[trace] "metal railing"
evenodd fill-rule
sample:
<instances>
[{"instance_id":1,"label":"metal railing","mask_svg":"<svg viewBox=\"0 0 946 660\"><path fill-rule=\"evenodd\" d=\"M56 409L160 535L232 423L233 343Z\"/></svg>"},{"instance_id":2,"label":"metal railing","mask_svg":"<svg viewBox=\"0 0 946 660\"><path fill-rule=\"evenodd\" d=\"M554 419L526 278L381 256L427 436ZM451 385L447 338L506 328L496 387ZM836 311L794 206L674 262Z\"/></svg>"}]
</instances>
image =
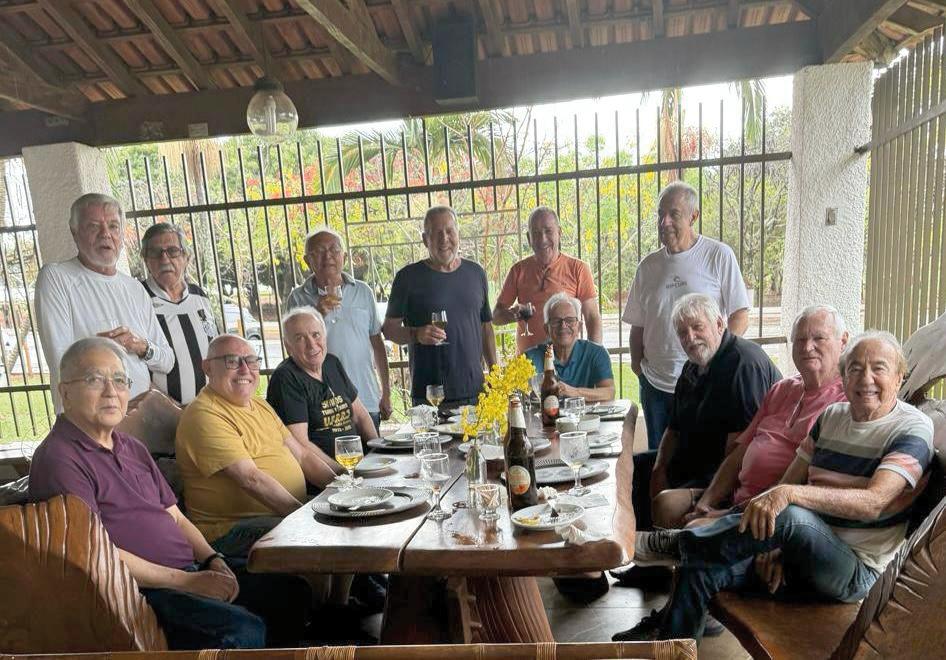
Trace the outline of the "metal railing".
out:
<instances>
[{"instance_id":1,"label":"metal railing","mask_svg":"<svg viewBox=\"0 0 946 660\"><path fill-rule=\"evenodd\" d=\"M329 225L346 238L350 271L370 285L383 306L396 270L426 254L420 236L422 215L431 204L450 203L460 215L463 254L482 263L489 278L492 304L511 265L528 253L524 227L529 211L540 203L557 209L563 226L563 250L589 262L597 285L608 351L613 355L618 393L636 399L636 377L629 371L628 327L618 319L639 259L658 246L655 217L657 192L672 179L682 178L698 189L702 203L699 230L732 245L750 288L756 292L749 334L764 344L783 342L779 318L781 250L787 204L788 114L777 117L774 137L763 105L757 132L748 130L745 110L735 136L724 127L725 108L721 100L714 121L704 121L704 105L697 106L697 122L686 123L679 101L674 111L654 112L650 142L643 144L641 110L545 119L531 116L529 110L410 120L400 130L383 133L351 133L333 140L305 131L297 142L267 147L244 138L118 148L107 151L113 190L126 205L128 247L134 276L145 276L136 252L144 228L156 221L172 221L184 227L195 249L191 276L210 294L215 312L227 319L226 303L245 311L241 329L258 319L265 375L283 358L278 318L288 292L306 277L302 256L304 235L316 226ZM394 383L402 388L408 385L405 357L396 346L390 348ZM16 414L13 397L48 387L41 381L0 388ZM513 353L515 324L497 329L502 352Z\"/></svg>"}]
</instances>

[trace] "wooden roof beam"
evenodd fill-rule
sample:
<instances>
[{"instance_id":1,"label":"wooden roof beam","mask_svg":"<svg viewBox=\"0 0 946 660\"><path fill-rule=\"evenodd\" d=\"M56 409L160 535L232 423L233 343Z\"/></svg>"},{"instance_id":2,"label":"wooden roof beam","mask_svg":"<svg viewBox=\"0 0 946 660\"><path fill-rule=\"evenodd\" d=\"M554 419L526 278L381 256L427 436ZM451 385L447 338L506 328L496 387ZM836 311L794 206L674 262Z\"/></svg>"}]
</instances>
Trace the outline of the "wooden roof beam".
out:
<instances>
[{"instance_id":1,"label":"wooden roof beam","mask_svg":"<svg viewBox=\"0 0 946 660\"><path fill-rule=\"evenodd\" d=\"M914 8L908 5L904 5L892 14L887 20L888 23L892 23L906 32L916 35L921 34L929 30L943 25L943 18Z\"/></svg>"},{"instance_id":2,"label":"wooden roof beam","mask_svg":"<svg viewBox=\"0 0 946 660\"><path fill-rule=\"evenodd\" d=\"M15 30L6 23L0 21L0 50L6 49L4 55L6 60L31 73L49 85L56 87L62 86L61 78L57 72L34 54L28 44L19 35Z\"/></svg>"},{"instance_id":3,"label":"wooden roof beam","mask_svg":"<svg viewBox=\"0 0 946 660\"><path fill-rule=\"evenodd\" d=\"M88 104L85 98L78 93L48 84L29 71L12 62L7 65L0 61L0 98L21 103L50 114L75 119L81 119Z\"/></svg>"},{"instance_id":4,"label":"wooden roof beam","mask_svg":"<svg viewBox=\"0 0 946 660\"><path fill-rule=\"evenodd\" d=\"M798 9L807 15L811 19L816 19L824 9L824 0L792 0L792 4Z\"/></svg>"},{"instance_id":5,"label":"wooden roof beam","mask_svg":"<svg viewBox=\"0 0 946 660\"><path fill-rule=\"evenodd\" d=\"M491 56L509 56L509 51L502 29L502 22L501 14L496 11L494 0L478 0L477 5L486 29L486 47L487 53Z\"/></svg>"},{"instance_id":6,"label":"wooden roof beam","mask_svg":"<svg viewBox=\"0 0 946 660\"><path fill-rule=\"evenodd\" d=\"M126 64L115 52L98 40L94 32L77 10L69 4L58 0L38 0L38 5L59 24L63 30L96 64L123 93L132 96L150 94L142 83L130 73Z\"/></svg>"},{"instance_id":7,"label":"wooden roof beam","mask_svg":"<svg viewBox=\"0 0 946 660\"><path fill-rule=\"evenodd\" d=\"M165 51L181 68L190 80L200 89L208 89L217 88L216 84L208 73L195 58L183 40L170 25L153 2L146 0L123 0L129 9L148 27L155 39Z\"/></svg>"},{"instance_id":8,"label":"wooden roof beam","mask_svg":"<svg viewBox=\"0 0 946 660\"><path fill-rule=\"evenodd\" d=\"M422 65L426 63L426 56L424 51L423 44L419 31L413 20L411 7L407 0L392 0L392 5L404 36L415 62Z\"/></svg>"},{"instance_id":9,"label":"wooden roof beam","mask_svg":"<svg viewBox=\"0 0 946 660\"><path fill-rule=\"evenodd\" d=\"M266 66L265 56L259 47L264 44L259 23L255 25L249 20L247 15L235 0L207 0L217 14L225 17L228 21L238 43L243 50L249 53L260 67L265 70Z\"/></svg>"},{"instance_id":10,"label":"wooden roof beam","mask_svg":"<svg viewBox=\"0 0 946 660\"><path fill-rule=\"evenodd\" d=\"M568 17L569 29L573 48L584 48L584 30L581 21L580 9L579 4L579 0L565 0L567 17Z\"/></svg>"},{"instance_id":11,"label":"wooden roof beam","mask_svg":"<svg viewBox=\"0 0 946 660\"><path fill-rule=\"evenodd\" d=\"M296 4L316 20L330 36L341 44L357 59L390 84L399 85L400 81L396 55L383 45L373 24L367 24L364 19L364 14L358 10L345 8L338 0L297 0ZM351 0L354 4L360 0Z\"/></svg>"},{"instance_id":12,"label":"wooden roof beam","mask_svg":"<svg viewBox=\"0 0 946 660\"><path fill-rule=\"evenodd\" d=\"M870 34L881 24L905 4L905 0L859 0L855 3L844 0L829 0L817 20L818 37L824 63L837 63L850 53Z\"/></svg>"},{"instance_id":13,"label":"wooden roof beam","mask_svg":"<svg viewBox=\"0 0 946 660\"><path fill-rule=\"evenodd\" d=\"M665 34L665 28L664 5L663 0L652 0L653 16L653 33L655 37L663 37Z\"/></svg>"}]
</instances>

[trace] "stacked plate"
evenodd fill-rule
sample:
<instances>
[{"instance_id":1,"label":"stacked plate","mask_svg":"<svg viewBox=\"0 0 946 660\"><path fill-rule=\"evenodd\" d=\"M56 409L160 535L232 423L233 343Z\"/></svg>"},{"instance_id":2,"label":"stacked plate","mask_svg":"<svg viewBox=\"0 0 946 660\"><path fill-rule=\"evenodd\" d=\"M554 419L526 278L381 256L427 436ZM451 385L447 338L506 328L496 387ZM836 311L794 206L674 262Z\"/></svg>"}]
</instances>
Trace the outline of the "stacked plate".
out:
<instances>
[{"instance_id":1,"label":"stacked plate","mask_svg":"<svg viewBox=\"0 0 946 660\"><path fill-rule=\"evenodd\" d=\"M385 488L369 487L357 488L341 491L326 490L312 501L310 506L317 514L338 518L372 518L401 512L427 503L427 490L420 488L405 486L390 486Z\"/></svg>"},{"instance_id":2,"label":"stacked plate","mask_svg":"<svg viewBox=\"0 0 946 660\"><path fill-rule=\"evenodd\" d=\"M536 483L540 485L548 485L574 482L574 471L558 459L549 459L536 462ZM609 465L608 461L597 459L592 459L580 468L580 476L582 480L603 474L607 472Z\"/></svg>"}]
</instances>

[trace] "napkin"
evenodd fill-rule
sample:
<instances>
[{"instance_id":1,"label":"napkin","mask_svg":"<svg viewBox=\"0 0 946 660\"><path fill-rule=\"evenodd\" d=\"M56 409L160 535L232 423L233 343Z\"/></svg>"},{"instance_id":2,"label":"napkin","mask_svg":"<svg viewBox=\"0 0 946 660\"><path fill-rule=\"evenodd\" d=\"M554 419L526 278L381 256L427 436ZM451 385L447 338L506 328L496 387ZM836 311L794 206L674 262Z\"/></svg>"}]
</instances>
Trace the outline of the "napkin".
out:
<instances>
[{"instance_id":1,"label":"napkin","mask_svg":"<svg viewBox=\"0 0 946 660\"><path fill-rule=\"evenodd\" d=\"M598 541L604 539L603 535L597 533L587 529L583 530L572 524L560 526L555 528L555 532L562 537L566 544L577 545L583 545L587 543Z\"/></svg>"}]
</instances>

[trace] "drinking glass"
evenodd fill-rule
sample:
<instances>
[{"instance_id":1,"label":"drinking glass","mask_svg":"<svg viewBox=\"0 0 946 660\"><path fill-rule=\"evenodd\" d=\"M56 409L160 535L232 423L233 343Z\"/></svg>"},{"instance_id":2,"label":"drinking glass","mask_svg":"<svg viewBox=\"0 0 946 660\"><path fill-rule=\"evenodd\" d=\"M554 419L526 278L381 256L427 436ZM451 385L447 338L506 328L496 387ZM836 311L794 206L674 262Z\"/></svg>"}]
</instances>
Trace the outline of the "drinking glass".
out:
<instances>
[{"instance_id":1,"label":"drinking glass","mask_svg":"<svg viewBox=\"0 0 946 660\"><path fill-rule=\"evenodd\" d=\"M416 430L420 432L425 432L437 424L437 412L425 406L417 406L411 409L411 426Z\"/></svg>"},{"instance_id":2,"label":"drinking glass","mask_svg":"<svg viewBox=\"0 0 946 660\"><path fill-rule=\"evenodd\" d=\"M345 490L355 487L354 469L364 456L363 449L360 436L354 435L348 435L346 436L340 436L335 439L335 460L344 467L348 473L348 479L343 481L341 489Z\"/></svg>"},{"instance_id":3,"label":"drinking glass","mask_svg":"<svg viewBox=\"0 0 946 660\"><path fill-rule=\"evenodd\" d=\"M498 510L501 503L501 498L499 485L494 483L477 484L475 488L477 502L477 506L479 511L479 519L488 522L495 522L499 517Z\"/></svg>"},{"instance_id":4,"label":"drinking glass","mask_svg":"<svg viewBox=\"0 0 946 660\"><path fill-rule=\"evenodd\" d=\"M525 331L520 334L520 336L534 336L534 335L529 328L529 321L535 312L534 305L530 302L520 305L518 314L520 319L524 322Z\"/></svg>"},{"instance_id":5,"label":"drinking glass","mask_svg":"<svg viewBox=\"0 0 946 660\"><path fill-rule=\"evenodd\" d=\"M572 420L576 430L578 430L578 426L585 407L585 401L584 397L572 397L570 398L566 398L564 404L564 414Z\"/></svg>"},{"instance_id":6,"label":"drinking glass","mask_svg":"<svg viewBox=\"0 0 946 660\"><path fill-rule=\"evenodd\" d=\"M445 310L431 313L431 323L442 330L446 331L447 323L447 314ZM446 345L449 343L445 340L442 340L435 345Z\"/></svg>"},{"instance_id":7,"label":"drinking glass","mask_svg":"<svg viewBox=\"0 0 946 660\"><path fill-rule=\"evenodd\" d=\"M450 480L449 461L447 454L443 453L424 454L420 458L422 479L428 484L432 491L432 508L427 517L433 520L440 521L450 518L452 514L440 508L440 493L444 484Z\"/></svg>"},{"instance_id":8,"label":"drinking glass","mask_svg":"<svg viewBox=\"0 0 946 660\"><path fill-rule=\"evenodd\" d=\"M413 448L414 456L419 459L422 456L428 454L441 453L441 444L439 434L432 432L417 433L413 437Z\"/></svg>"},{"instance_id":9,"label":"drinking glass","mask_svg":"<svg viewBox=\"0 0 946 660\"><path fill-rule=\"evenodd\" d=\"M434 408L438 408L444 399L444 385L427 385L426 390L426 398Z\"/></svg>"},{"instance_id":10,"label":"drinking glass","mask_svg":"<svg viewBox=\"0 0 946 660\"><path fill-rule=\"evenodd\" d=\"M330 322L334 324L337 322L338 310L342 300L342 286L340 285L331 284L325 287L325 295L327 306L332 308Z\"/></svg>"},{"instance_id":11,"label":"drinking glass","mask_svg":"<svg viewBox=\"0 0 946 660\"><path fill-rule=\"evenodd\" d=\"M586 432L582 431L560 433L559 440L559 451L561 460L574 471L575 482L573 487L566 493L573 496L582 496L591 491L581 485L580 476L581 467L590 459L590 449Z\"/></svg>"},{"instance_id":12,"label":"drinking glass","mask_svg":"<svg viewBox=\"0 0 946 660\"><path fill-rule=\"evenodd\" d=\"M529 381L530 388L532 393L541 406L541 388L545 373L540 371L532 376Z\"/></svg>"}]
</instances>

